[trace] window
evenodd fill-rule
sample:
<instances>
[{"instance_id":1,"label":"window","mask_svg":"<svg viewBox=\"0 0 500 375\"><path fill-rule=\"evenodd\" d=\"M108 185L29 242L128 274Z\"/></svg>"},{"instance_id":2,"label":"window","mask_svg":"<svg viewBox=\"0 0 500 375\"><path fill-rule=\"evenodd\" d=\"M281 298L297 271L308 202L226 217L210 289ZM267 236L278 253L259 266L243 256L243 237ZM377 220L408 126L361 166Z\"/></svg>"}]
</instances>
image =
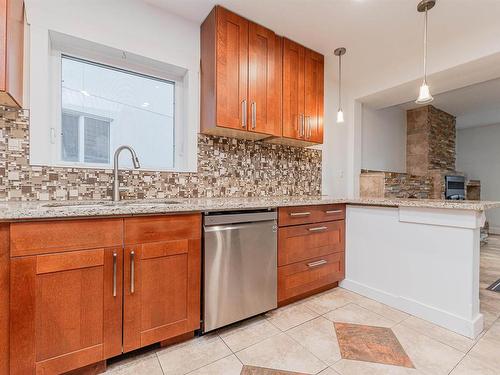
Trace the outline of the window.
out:
<instances>
[{"instance_id":1,"label":"window","mask_svg":"<svg viewBox=\"0 0 500 375\"><path fill-rule=\"evenodd\" d=\"M62 113L61 150L61 159L65 162L73 162L99 164L110 164L110 155L111 151L110 138L110 126L111 120L107 119L98 119L86 116L82 114Z\"/></svg>"},{"instance_id":2,"label":"window","mask_svg":"<svg viewBox=\"0 0 500 375\"><path fill-rule=\"evenodd\" d=\"M140 160L141 169L155 171L196 172L199 124L199 59L197 46L185 46L180 50L174 46L159 50L154 45L140 46L140 54L40 27L29 28L29 36L27 40L31 61L36 63L30 64L28 97L30 109L30 165L45 166L100 169L110 169L113 164L114 151L121 145L130 145L135 149ZM133 168L129 155L122 153L120 167ZM123 42L137 52L138 44Z\"/></svg>"},{"instance_id":3,"label":"window","mask_svg":"<svg viewBox=\"0 0 500 375\"><path fill-rule=\"evenodd\" d=\"M61 55L61 107L60 148L59 162L63 164L109 168L112 164L112 156L115 149L124 144L132 146L137 153L143 168L155 170L166 170L174 168L175 142L175 82L149 76L64 55ZM130 157L124 157L120 162L122 166L132 168Z\"/></svg>"}]
</instances>

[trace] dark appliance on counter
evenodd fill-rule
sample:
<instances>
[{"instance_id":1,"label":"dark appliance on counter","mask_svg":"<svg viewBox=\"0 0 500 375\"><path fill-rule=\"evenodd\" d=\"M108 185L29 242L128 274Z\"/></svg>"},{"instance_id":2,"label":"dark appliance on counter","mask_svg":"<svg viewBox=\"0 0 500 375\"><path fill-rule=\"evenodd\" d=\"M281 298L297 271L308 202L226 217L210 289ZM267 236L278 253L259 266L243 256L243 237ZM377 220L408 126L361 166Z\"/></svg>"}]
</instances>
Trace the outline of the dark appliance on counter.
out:
<instances>
[{"instance_id":1,"label":"dark appliance on counter","mask_svg":"<svg viewBox=\"0 0 500 375\"><path fill-rule=\"evenodd\" d=\"M464 176L448 175L450 176L445 176L445 199L452 200L466 200L466 180Z\"/></svg>"}]
</instances>

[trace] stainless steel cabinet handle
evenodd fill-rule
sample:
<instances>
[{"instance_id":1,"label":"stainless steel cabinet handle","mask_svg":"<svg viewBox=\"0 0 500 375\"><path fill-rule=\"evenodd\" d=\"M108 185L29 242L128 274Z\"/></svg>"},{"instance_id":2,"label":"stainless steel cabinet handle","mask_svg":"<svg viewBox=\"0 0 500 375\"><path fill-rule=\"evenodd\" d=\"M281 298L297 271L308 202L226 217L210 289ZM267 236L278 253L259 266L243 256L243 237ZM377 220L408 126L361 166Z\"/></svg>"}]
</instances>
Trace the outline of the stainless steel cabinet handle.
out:
<instances>
[{"instance_id":1,"label":"stainless steel cabinet handle","mask_svg":"<svg viewBox=\"0 0 500 375\"><path fill-rule=\"evenodd\" d=\"M136 252L132 251L130 253L130 292L132 295L135 291L135 253Z\"/></svg>"},{"instance_id":2,"label":"stainless steel cabinet handle","mask_svg":"<svg viewBox=\"0 0 500 375\"><path fill-rule=\"evenodd\" d=\"M341 213L344 211L340 210L328 210L324 212L327 214L334 214Z\"/></svg>"},{"instance_id":3,"label":"stainless steel cabinet handle","mask_svg":"<svg viewBox=\"0 0 500 375\"><path fill-rule=\"evenodd\" d=\"M312 134L311 121L311 116L307 116L307 129L308 133L307 137L308 139L310 138Z\"/></svg>"},{"instance_id":4,"label":"stainless steel cabinet handle","mask_svg":"<svg viewBox=\"0 0 500 375\"><path fill-rule=\"evenodd\" d=\"M305 130L304 131L304 135L305 139L308 139L309 137L309 116L304 116L305 120L304 121L305 125L304 126Z\"/></svg>"},{"instance_id":5,"label":"stainless steel cabinet handle","mask_svg":"<svg viewBox=\"0 0 500 375\"><path fill-rule=\"evenodd\" d=\"M327 263L327 261L323 259L324 260L319 260L314 262L308 263L307 264L308 267L311 268L317 267L323 265Z\"/></svg>"},{"instance_id":6,"label":"stainless steel cabinet handle","mask_svg":"<svg viewBox=\"0 0 500 375\"><path fill-rule=\"evenodd\" d=\"M301 116L301 132L300 137L304 137L305 135L305 116L303 113Z\"/></svg>"},{"instance_id":7,"label":"stainless steel cabinet handle","mask_svg":"<svg viewBox=\"0 0 500 375\"><path fill-rule=\"evenodd\" d=\"M256 103L254 102L252 102L251 107L251 113L252 129L255 129L256 127Z\"/></svg>"},{"instance_id":8,"label":"stainless steel cabinet handle","mask_svg":"<svg viewBox=\"0 0 500 375\"><path fill-rule=\"evenodd\" d=\"M308 231L314 232L326 230L329 228L325 226L322 226L320 227L309 228Z\"/></svg>"},{"instance_id":9,"label":"stainless steel cabinet handle","mask_svg":"<svg viewBox=\"0 0 500 375\"><path fill-rule=\"evenodd\" d=\"M246 99L242 101L242 128L246 128L247 122L247 103Z\"/></svg>"},{"instance_id":10,"label":"stainless steel cabinet handle","mask_svg":"<svg viewBox=\"0 0 500 375\"><path fill-rule=\"evenodd\" d=\"M115 251L113 254L113 297L116 297L117 285L117 254Z\"/></svg>"},{"instance_id":11,"label":"stainless steel cabinet handle","mask_svg":"<svg viewBox=\"0 0 500 375\"><path fill-rule=\"evenodd\" d=\"M293 217L306 216L308 216L312 213L308 212L291 212L289 215Z\"/></svg>"}]
</instances>

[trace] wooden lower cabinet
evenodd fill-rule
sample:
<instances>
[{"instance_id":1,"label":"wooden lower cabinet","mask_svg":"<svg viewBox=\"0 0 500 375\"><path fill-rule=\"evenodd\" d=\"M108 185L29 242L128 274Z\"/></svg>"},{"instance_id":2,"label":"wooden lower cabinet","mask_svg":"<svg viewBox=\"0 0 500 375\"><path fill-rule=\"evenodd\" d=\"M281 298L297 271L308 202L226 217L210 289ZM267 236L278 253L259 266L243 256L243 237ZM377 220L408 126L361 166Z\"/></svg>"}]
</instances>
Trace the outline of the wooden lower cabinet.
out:
<instances>
[{"instance_id":1,"label":"wooden lower cabinet","mask_svg":"<svg viewBox=\"0 0 500 375\"><path fill-rule=\"evenodd\" d=\"M325 205L287 207L279 208L278 259L278 305L283 305L334 286L345 277L345 205L339 204Z\"/></svg>"},{"instance_id":2,"label":"wooden lower cabinet","mask_svg":"<svg viewBox=\"0 0 500 375\"><path fill-rule=\"evenodd\" d=\"M10 374L60 374L117 355L121 353L121 317L122 309L121 286L121 262L123 252L121 248L103 248L97 249L12 258L11 263L10 354Z\"/></svg>"},{"instance_id":3,"label":"wooden lower cabinet","mask_svg":"<svg viewBox=\"0 0 500 375\"><path fill-rule=\"evenodd\" d=\"M126 352L154 343L172 338L200 328L200 277L201 263L200 238L171 241L158 242L125 247L124 306L123 347Z\"/></svg>"},{"instance_id":4,"label":"wooden lower cabinet","mask_svg":"<svg viewBox=\"0 0 500 375\"><path fill-rule=\"evenodd\" d=\"M181 215L125 219L124 228L125 255L124 266L124 310L123 341L124 353L157 342L167 340L185 333L194 331L200 327L201 244L201 214L187 214Z\"/></svg>"},{"instance_id":5,"label":"wooden lower cabinet","mask_svg":"<svg viewBox=\"0 0 500 375\"><path fill-rule=\"evenodd\" d=\"M278 268L278 301L280 304L292 299L309 293L327 286L332 286L337 282L343 279L345 274L344 263L344 253L340 252L299 262L284 266Z\"/></svg>"},{"instance_id":6,"label":"wooden lower cabinet","mask_svg":"<svg viewBox=\"0 0 500 375\"><path fill-rule=\"evenodd\" d=\"M194 331L200 326L201 234L201 214L116 219L98 219L10 224L10 236L0 234L0 238L10 239L10 375L44 374L60 374L95 364L102 365L104 360L147 345L171 339ZM97 242L108 244L101 247L95 246ZM82 248L87 243L91 244L89 249Z\"/></svg>"},{"instance_id":7,"label":"wooden lower cabinet","mask_svg":"<svg viewBox=\"0 0 500 375\"><path fill-rule=\"evenodd\" d=\"M278 234L280 246L278 257L278 266L281 266L307 260L312 258L337 252L344 252L344 247L345 229L343 220L337 221L280 228Z\"/></svg>"}]
</instances>

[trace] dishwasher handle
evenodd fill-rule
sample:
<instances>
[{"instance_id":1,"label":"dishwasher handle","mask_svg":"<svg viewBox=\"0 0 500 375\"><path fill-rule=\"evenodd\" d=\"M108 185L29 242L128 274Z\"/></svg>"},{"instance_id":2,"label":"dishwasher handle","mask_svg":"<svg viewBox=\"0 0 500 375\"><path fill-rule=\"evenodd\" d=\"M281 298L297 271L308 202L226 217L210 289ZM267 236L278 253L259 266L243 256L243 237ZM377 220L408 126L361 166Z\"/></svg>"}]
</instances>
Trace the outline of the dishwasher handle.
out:
<instances>
[{"instance_id":1,"label":"dishwasher handle","mask_svg":"<svg viewBox=\"0 0 500 375\"><path fill-rule=\"evenodd\" d=\"M244 229L252 226L261 225L272 225L273 232L277 232L278 227L276 220L266 220L268 221L255 222L235 223L218 225L204 226L203 228L205 233L216 232L220 232L227 231Z\"/></svg>"},{"instance_id":2,"label":"dishwasher handle","mask_svg":"<svg viewBox=\"0 0 500 375\"><path fill-rule=\"evenodd\" d=\"M277 211L265 211L263 212L256 212L234 213L211 215L209 214L204 216L204 226L215 226L227 224L249 223L267 221L277 220Z\"/></svg>"}]
</instances>

